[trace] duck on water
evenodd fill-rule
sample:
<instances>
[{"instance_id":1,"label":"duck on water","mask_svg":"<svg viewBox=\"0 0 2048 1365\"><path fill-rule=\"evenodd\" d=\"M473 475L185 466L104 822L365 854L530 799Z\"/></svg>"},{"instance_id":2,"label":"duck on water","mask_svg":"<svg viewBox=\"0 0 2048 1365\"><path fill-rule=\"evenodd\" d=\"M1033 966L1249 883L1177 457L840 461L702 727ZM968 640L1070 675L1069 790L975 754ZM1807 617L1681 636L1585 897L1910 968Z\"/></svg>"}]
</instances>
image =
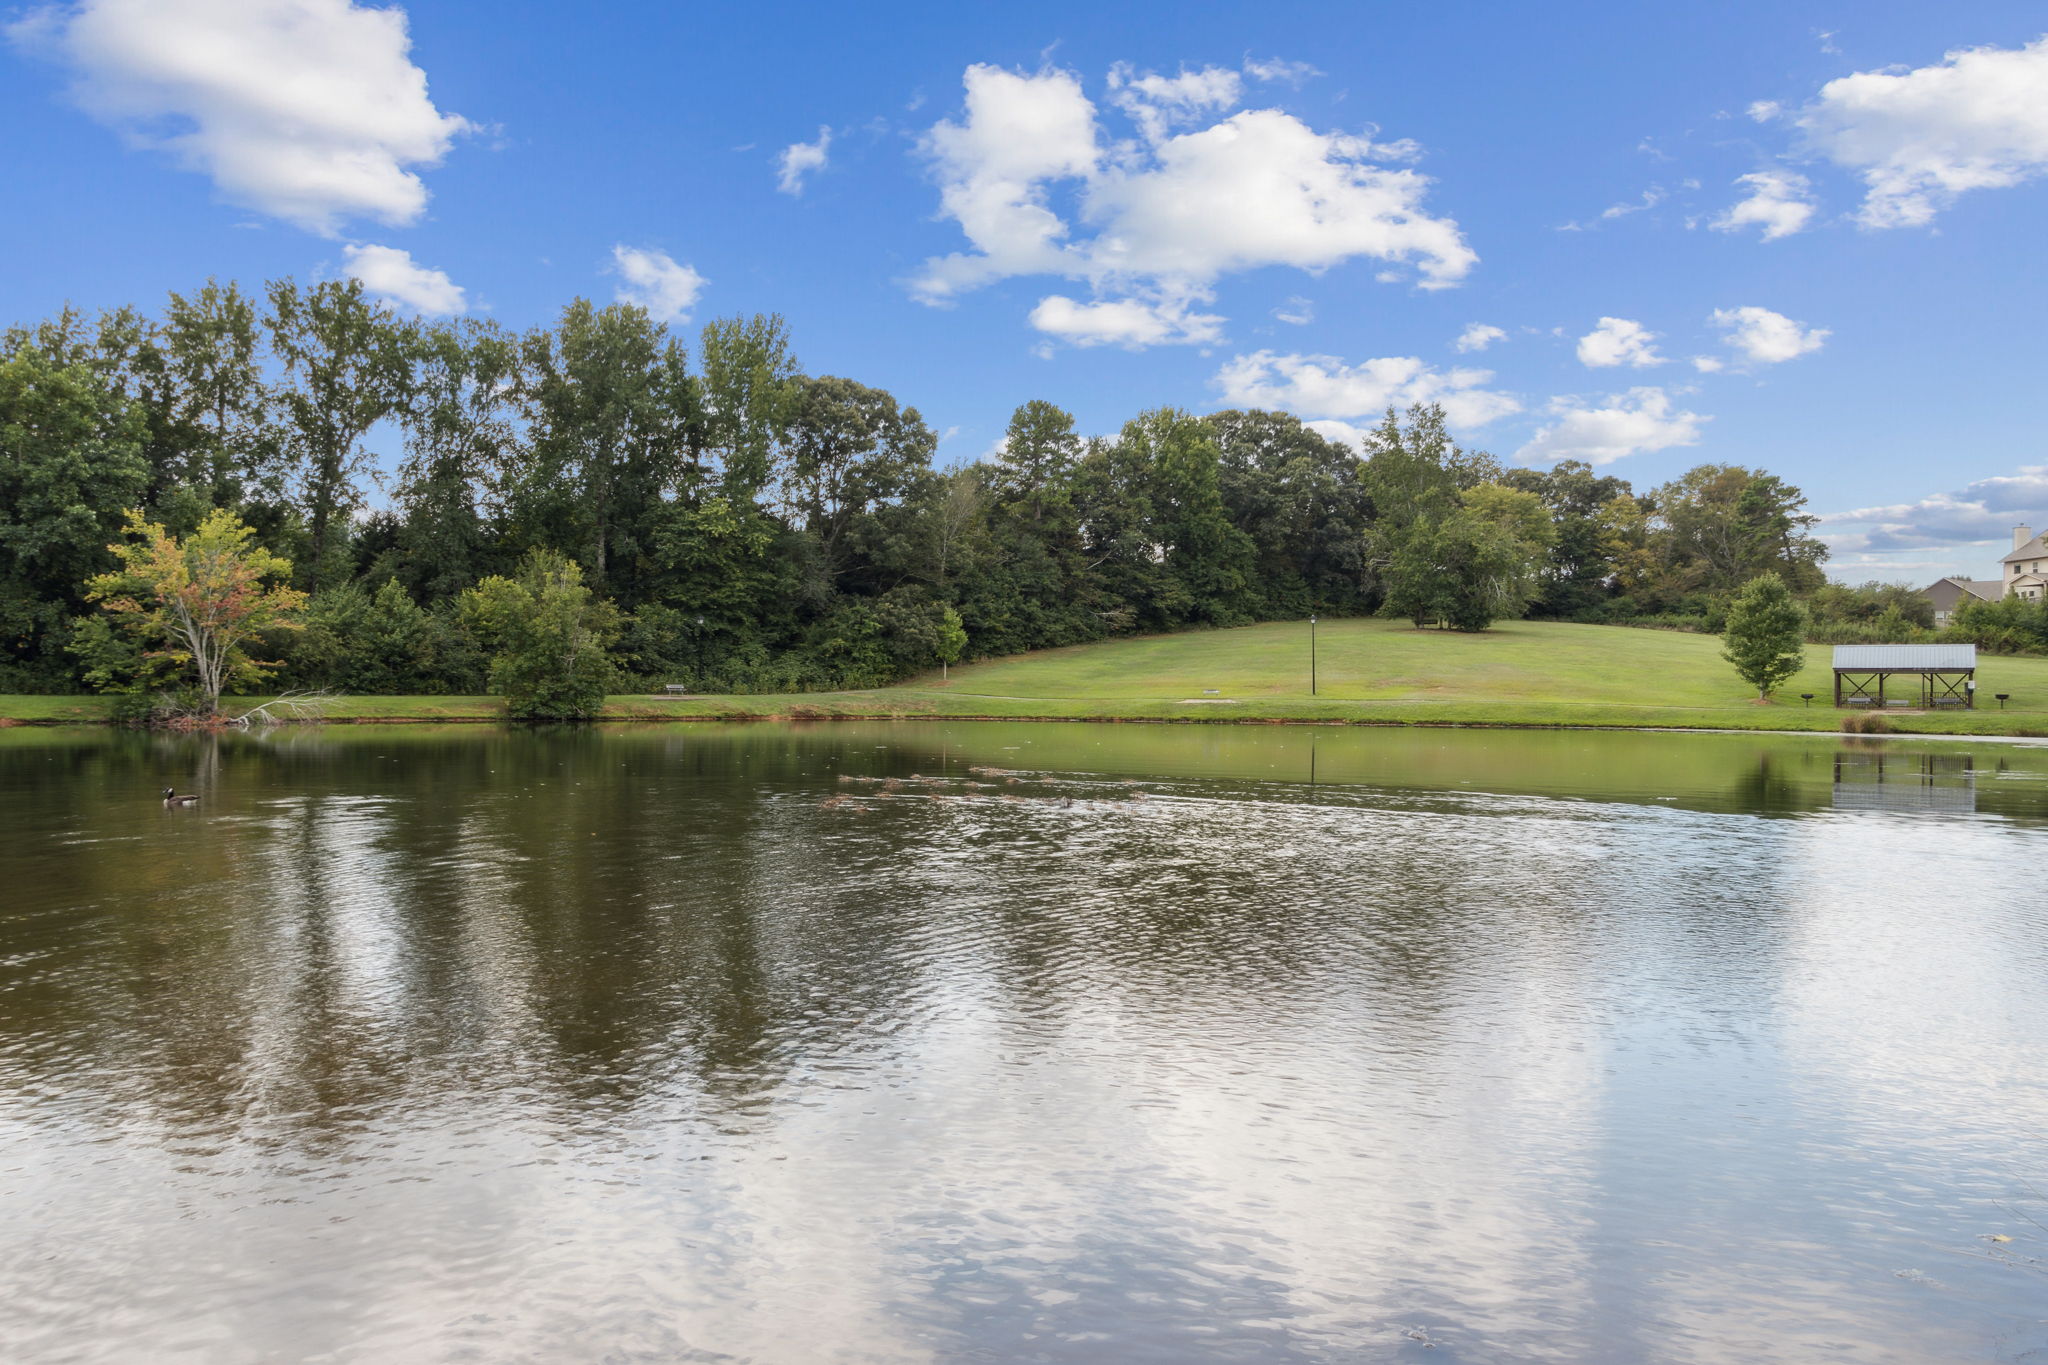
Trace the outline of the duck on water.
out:
<instances>
[{"instance_id":1,"label":"duck on water","mask_svg":"<svg viewBox=\"0 0 2048 1365\"><path fill-rule=\"evenodd\" d=\"M185 795L176 794L173 788L167 786L163 791L163 804L168 807L193 805L201 799L197 794Z\"/></svg>"}]
</instances>

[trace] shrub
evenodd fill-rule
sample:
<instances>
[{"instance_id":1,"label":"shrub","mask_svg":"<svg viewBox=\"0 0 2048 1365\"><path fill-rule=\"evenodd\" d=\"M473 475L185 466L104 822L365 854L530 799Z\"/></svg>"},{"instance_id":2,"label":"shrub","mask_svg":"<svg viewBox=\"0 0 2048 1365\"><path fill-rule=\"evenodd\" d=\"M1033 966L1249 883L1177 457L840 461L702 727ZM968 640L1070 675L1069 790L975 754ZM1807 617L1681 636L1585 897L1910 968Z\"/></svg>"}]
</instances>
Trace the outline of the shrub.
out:
<instances>
[{"instance_id":1,"label":"shrub","mask_svg":"<svg viewBox=\"0 0 2048 1365\"><path fill-rule=\"evenodd\" d=\"M576 563L554 552L535 550L524 560L516 581L493 575L462 595L464 619L493 652L490 669L492 687L505 697L508 716L531 720L582 720L596 717L617 674L608 650L619 634L618 611L607 601L593 598Z\"/></svg>"}]
</instances>

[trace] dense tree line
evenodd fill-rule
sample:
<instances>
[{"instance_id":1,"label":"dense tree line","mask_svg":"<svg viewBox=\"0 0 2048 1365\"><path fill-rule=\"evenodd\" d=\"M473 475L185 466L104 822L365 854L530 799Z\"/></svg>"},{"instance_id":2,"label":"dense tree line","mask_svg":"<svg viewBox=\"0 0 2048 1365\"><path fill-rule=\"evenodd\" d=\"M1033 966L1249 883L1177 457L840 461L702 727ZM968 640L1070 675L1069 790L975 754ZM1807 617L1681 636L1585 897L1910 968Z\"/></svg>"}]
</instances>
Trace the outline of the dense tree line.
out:
<instances>
[{"instance_id":1,"label":"dense tree line","mask_svg":"<svg viewBox=\"0 0 2048 1365\"><path fill-rule=\"evenodd\" d=\"M1515 470L1455 442L1435 408L1388 415L1359 453L1278 412L1147 410L1110 436L1083 437L1070 414L1043 400L1016 409L999 453L954 469L935 467L936 437L917 410L856 379L806 374L778 317L727 318L704 327L691 348L638 307L572 302L553 324L519 334L490 321L422 322L396 316L349 282L280 281L256 297L217 282L170 299L157 317L124 307L91 319L73 312L0 334L0 690L64 690L147 669L93 611L91 583L113 572L129 513L184 538L225 509L291 567L289 587L307 596L297 628L268 640L278 684L373 692L481 691L520 615L586 595L603 621L577 630L626 676L738 691L878 685L948 661L1134 634L1295 616L1378 612L1459 630L1523 615L1709 627L1742 582L1775 571L1802 598L1826 591L1801 492L1762 471L1708 464L1646 494L1580 463Z\"/></svg>"}]
</instances>

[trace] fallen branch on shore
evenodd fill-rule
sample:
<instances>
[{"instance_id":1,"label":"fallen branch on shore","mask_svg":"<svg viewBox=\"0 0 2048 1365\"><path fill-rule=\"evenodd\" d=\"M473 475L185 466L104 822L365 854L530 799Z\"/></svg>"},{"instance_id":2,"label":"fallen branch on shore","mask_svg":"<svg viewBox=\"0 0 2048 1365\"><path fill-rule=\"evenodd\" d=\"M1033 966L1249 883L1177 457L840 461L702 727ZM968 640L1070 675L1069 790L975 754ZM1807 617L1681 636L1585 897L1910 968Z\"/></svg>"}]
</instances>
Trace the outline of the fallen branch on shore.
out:
<instances>
[{"instance_id":1,"label":"fallen branch on shore","mask_svg":"<svg viewBox=\"0 0 2048 1365\"><path fill-rule=\"evenodd\" d=\"M329 689L312 689L286 693L235 716L221 718L221 724L244 727L313 722L323 719L326 710L343 698Z\"/></svg>"}]
</instances>

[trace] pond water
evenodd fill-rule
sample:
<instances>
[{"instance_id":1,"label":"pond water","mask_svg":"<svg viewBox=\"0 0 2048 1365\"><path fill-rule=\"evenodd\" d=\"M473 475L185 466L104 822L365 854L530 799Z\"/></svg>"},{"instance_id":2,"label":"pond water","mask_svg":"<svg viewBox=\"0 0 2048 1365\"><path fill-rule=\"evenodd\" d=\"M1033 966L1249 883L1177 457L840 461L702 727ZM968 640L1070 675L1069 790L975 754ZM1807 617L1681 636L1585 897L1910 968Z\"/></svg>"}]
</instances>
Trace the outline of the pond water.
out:
<instances>
[{"instance_id":1,"label":"pond water","mask_svg":"<svg viewBox=\"0 0 2048 1365\"><path fill-rule=\"evenodd\" d=\"M842 722L507 732L488 727L308 728L214 739L0 730L0 1355L14 1362L1291 1362L1932 1362L2048 1359L2048 1131L2048 747L1702 735ZM201 794L196 808L165 809L164 785Z\"/></svg>"}]
</instances>

